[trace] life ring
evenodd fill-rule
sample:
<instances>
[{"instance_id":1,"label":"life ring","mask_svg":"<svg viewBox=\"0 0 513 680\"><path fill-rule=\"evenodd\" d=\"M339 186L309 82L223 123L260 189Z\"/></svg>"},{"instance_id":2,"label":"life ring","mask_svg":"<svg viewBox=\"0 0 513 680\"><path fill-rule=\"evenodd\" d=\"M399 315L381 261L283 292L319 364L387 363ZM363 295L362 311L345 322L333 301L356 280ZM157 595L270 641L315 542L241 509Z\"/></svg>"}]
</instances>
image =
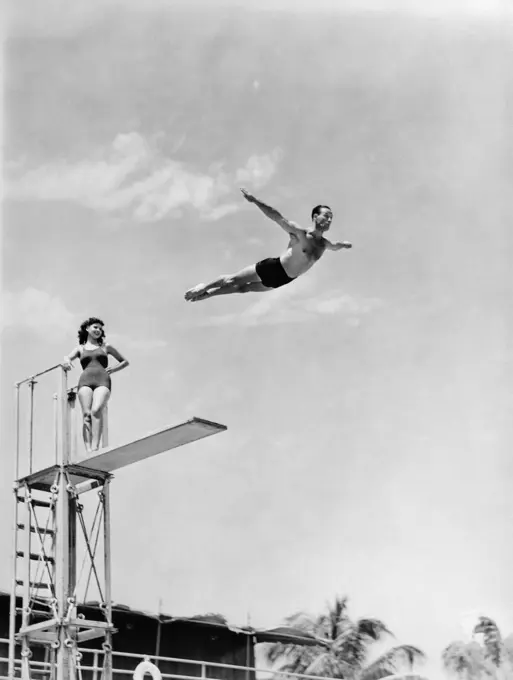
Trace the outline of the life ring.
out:
<instances>
[{"instance_id":1,"label":"life ring","mask_svg":"<svg viewBox=\"0 0 513 680\"><path fill-rule=\"evenodd\" d=\"M140 662L136 668L133 676L134 680L144 680L144 677L148 672L153 680L162 680L162 675L160 671L156 665L147 660L143 660L145 661Z\"/></svg>"}]
</instances>

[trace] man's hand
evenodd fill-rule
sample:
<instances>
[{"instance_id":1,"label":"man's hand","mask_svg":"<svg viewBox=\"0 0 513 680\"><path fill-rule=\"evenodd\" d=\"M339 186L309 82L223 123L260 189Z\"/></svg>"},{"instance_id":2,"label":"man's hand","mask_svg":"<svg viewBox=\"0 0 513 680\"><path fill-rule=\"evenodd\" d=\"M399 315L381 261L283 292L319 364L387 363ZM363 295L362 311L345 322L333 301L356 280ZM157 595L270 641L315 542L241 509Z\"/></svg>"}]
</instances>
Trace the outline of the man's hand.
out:
<instances>
[{"instance_id":1,"label":"man's hand","mask_svg":"<svg viewBox=\"0 0 513 680\"><path fill-rule=\"evenodd\" d=\"M246 189L242 188L241 187L241 192L248 202L253 203L255 202L255 197L249 193Z\"/></svg>"},{"instance_id":2,"label":"man's hand","mask_svg":"<svg viewBox=\"0 0 513 680\"><path fill-rule=\"evenodd\" d=\"M346 242L339 242L332 244L331 245L330 249L334 251L337 251L346 248L352 248L352 244L349 242L344 241Z\"/></svg>"}]
</instances>

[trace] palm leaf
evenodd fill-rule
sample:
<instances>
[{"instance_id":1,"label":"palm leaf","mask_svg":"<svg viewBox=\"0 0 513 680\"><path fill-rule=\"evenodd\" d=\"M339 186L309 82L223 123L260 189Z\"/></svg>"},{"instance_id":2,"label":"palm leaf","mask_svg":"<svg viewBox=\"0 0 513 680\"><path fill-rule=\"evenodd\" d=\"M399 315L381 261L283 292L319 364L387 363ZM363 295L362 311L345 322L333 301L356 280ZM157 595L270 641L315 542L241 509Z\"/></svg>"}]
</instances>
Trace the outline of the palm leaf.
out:
<instances>
[{"instance_id":1,"label":"palm leaf","mask_svg":"<svg viewBox=\"0 0 513 680\"><path fill-rule=\"evenodd\" d=\"M376 641L380 640L384 634L392 634L383 622L377 619L364 618L366 619L360 619L355 623L349 623L336 639L334 647L336 653L342 657L356 668L360 668L364 666L368 653L369 644Z\"/></svg>"},{"instance_id":2,"label":"palm leaf","mask_svg":"<svg viewBox=\"0 0 513 680\"><path fill-rule=\"evenodd\" d=\"M330 652L323 652L316 657L306 670L305 674L336 678L344 678L352 675L352 668L342 659L338 658Z\"/></svg>"},{"instance_id":3,"label":"palm leaf","mask_svg":"<svg viewBox=\"0 0 513 680\"><path fill-rule=\"evenodd\" d=\"M378 619L365 618L357 621L358 633L369 641L377 641L381 639L384 634L393 635L392 633L382 621Z\"/></svg>"},{"instance_id":4,"label":"palm leaf","mask_svg":"<svg viewBox=\"0 0 513 680\"><path fill-rule=\"evenodd\" d=\"M473 632L477 634L480 633L484 635L485 656L497 667L501 665L502 646L503 648L501 633L495 621L485 616L480 616L479 621L474 628Z\"/></svg>"},{"instance_id":5,"label":"palm leaf","mask_svg":"<svg viewBox=\"0 0 513 680\"><path fill-rule=\"evenodd\" d=\"M458 675L467 674L472 671L472 662L465 643L458 641L452 643L445 648L442 653L442 659L444 667L448 671Z\"/></svg>"},{"instance_id":6,"label":"palm leaf","mask_svg":"<svg viewBox=\"0 0 513 680\"><path fill-rule=\"evenodd\" d=\"M411 672L415 663L425 659L425 655L419 648L409 645L399 645L389 650L380 656L362 671L362 680L376 680L398 672L400 666L406 665Z\"/></svg>"},{"instance_id":7,"label":"palm leaf","mask_svg":"<svg viewBox=\"0 0 513 680\"><path fill-rule=\"evenodd\" d=\"M494 677L494 673L487 662L482 647L476 642L466 643L459 641L450 644L442 653L442 658L444 666L449 672L471 680L480 680L484 676Z\"/></svg>"}]
</instances>

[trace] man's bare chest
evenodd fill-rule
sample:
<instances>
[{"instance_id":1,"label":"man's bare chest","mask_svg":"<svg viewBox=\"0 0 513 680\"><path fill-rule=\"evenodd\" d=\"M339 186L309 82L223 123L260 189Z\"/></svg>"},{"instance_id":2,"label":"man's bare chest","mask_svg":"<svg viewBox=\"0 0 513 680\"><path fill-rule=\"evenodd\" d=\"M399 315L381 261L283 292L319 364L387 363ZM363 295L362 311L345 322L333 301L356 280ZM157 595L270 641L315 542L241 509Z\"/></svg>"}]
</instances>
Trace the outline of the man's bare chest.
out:
<instances>
[{"instance_id":1,"label":"man's bare chest","mask_svg":"<svg viewBox=\"0 0 513 680\"><path fill-rule=\"evenodd\" d=\"M318 239L306 234L305 238L301 240L300 246L302 251L306 257L310 259L317 260L322 256L326 248L325 244L324 239Z\"/></svg>"}]
</instances>

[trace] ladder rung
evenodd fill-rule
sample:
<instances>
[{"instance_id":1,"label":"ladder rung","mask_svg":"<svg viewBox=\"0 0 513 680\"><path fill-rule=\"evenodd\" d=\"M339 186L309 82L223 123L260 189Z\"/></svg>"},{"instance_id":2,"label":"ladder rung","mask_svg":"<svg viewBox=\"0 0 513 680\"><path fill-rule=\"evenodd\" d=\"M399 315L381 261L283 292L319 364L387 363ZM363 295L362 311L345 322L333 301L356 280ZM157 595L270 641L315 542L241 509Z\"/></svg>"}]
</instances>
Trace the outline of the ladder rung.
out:
<instances>
[{"instance_id":1,"label":"ladder rung","mask_svg":"<svg viewBox=\"0 0 513 680\"><path fill-rule=\"evenodd\" d=\"M44 588L49 589L50 585L46 583L40 582L36 582L30 581L30 585L31 587ZM19 586L23 586L24 582L21 580L16 579L16 584Z\"/></svg>"},{"instance_id":2,"label":"ladder rung","mask_svg":"<svg viewBox=\"0 0 513 680\"><path fill-rule=\"evenodd\" d=\"M38 610L32 610L31 613L32 616L38 616L44 618L48 618L50 619L54 617L54 614L49 612ZM17 613L23 613L24 609L20 607L17 607L16 610Z\"/></svg>"},{"instance_id":3,"label":"ladder rung","mask_svg":"<svg viewBox=\"0 0 513 680\"><path fill-rule=\"evenodd\" d=\"M30 531L34 533L44 534L46 535L53 536L55 535L55 531L50 529L38 528L31 526ZM25 524L21 523L20 522L17 526L18 529L23 530L25 529Z\"/></svg>"},{"instance_id":4,"label":"ladder rung","mask_svg":"<svg viewBox=\"0 0 513 680\"><path fill-rule=\"evenodd\" d=\"M47 501L36 499L33 498L30 502L33 506L38 507L40 507L51 508L53 504ZM20 502L25 502L25 498L22 496L17 496L17 501Z\"/></svg>"},{"instance_id":5,"label":"ladder rung","mask_svg":"<svg viewBox=\"0 0 513 680\"><path fill-rule=\"evenodd\" d=\"M54 564L54 558L45 556L41 556L36 553L30 553L30 559L33 560L40 560ZM25 553L24 551L17 551L17 556L20 557L24 557Z\"/></svg>"}]
</instances>

